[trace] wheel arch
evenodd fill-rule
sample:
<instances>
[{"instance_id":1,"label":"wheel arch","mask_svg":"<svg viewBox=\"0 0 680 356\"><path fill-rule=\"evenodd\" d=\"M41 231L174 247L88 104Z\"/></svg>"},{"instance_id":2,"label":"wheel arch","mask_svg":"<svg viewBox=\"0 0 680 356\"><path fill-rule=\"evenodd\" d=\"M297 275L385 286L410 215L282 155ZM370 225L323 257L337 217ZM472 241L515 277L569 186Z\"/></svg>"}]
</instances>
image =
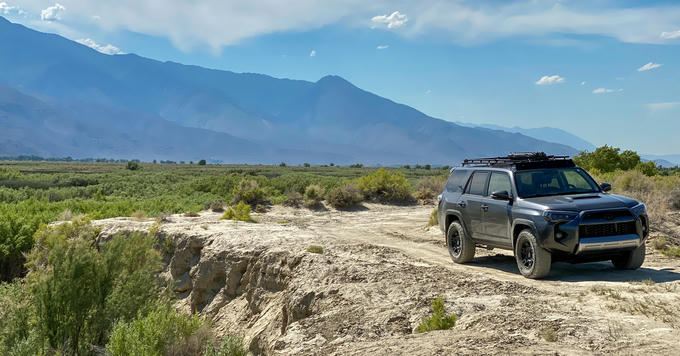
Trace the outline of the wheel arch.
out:
<instances>
[{"instance_id":1,"label":"wheel arch","mask_svg":"<svg viewBox=\"0 0 680 356\"><path fill-rule=\"evenodd\" d=\"M517 239L521 231L528 229L537 237L537 230L535 225L532 221L523 219L518 219L513 221L512 230L512 246L514 251Z\"/></svg>"}]
</instances>

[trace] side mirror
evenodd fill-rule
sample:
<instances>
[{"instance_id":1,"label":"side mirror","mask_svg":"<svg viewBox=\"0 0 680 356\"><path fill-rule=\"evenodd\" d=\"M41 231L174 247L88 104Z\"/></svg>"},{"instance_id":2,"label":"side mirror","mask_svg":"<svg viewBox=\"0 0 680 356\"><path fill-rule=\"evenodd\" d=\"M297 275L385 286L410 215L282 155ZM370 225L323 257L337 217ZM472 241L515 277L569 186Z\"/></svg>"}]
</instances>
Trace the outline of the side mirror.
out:
<instances>
[{"instance_id":1,"label":"side mirror","mask_svg":"<svg viewBox=\"0 0 680 356\"><path fill-rule=\"evenodd\" d=\"M499 200L510 200L510 194L506 191L496 191L491 194L492 199Z\"/></svg>"},{"instance_id":2,"label":"side mirror","mask_svg":"<svg viewBox=\"0 0 680 356\"><path fill-rule=\"evenodd\" d=\"M605 192L611 191L612 187L612 185L608 183L601 183L600 186L601 190Z\"/></svg>"}]
</instances>

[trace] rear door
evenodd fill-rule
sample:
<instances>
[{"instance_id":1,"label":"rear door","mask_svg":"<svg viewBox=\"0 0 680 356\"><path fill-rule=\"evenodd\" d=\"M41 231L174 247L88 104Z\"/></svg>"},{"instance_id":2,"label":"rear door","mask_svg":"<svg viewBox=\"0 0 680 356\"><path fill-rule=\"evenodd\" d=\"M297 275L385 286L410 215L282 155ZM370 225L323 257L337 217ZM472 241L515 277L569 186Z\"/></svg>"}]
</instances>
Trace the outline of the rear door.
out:
<instances>
[{"instance_id":1,"label":"rear door","mask_svg":"<svg viewBox=\"0 0 680 356\"><path fill-rule=\"evenodd\" d=\"M467 229L471 234L471 238L478 240L485 240L482 219L482 201L486 193L486 189L490 173L489 171L475 171L469 179L459 204L466 224Z\"/></svg>"},{"instance_id":2,"label":"rear door","mask_svg":"<svg viewBox=\"0 0 680 356\"><path fill-rule=\"evenodd\" d=\"M484 232L487 238L497 244L508 246L513 246L509 234L511 223L510 202L506 200L495 200L490 197L493 192L506 191L512 195L513 193L510 177L506 172L491 172L486 195L482 201L483 220Z\"/></svg>"}]
</instances>

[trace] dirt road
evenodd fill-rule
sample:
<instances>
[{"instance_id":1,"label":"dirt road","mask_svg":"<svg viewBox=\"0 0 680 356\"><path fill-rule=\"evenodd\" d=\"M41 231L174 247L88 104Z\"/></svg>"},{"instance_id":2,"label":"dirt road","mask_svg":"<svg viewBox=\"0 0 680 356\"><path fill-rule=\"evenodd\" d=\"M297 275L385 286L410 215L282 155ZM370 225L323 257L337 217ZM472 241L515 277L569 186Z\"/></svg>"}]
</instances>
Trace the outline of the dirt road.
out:
<instances>
[{"instance_id":1,"label":"dirt road","mask_svg":"<svg viewBox=\"0 0 680 356\"><path fill-rule=\"evenodd\" d=\"M160 234L174 242L165 276L177 281L178 306L212 317L218 330L242 333L253 354L423 354L483 354L498 353L586 355L591 354L677 354L680 343L680 262L650 251L642 268L636 271L617 271L608 263L571 264L555 263L548 279L530 280L520 276L510 252L479 249L473 263L459 266L451 262L441 233L437 227L425 228L431 206L396 207L367 204L364 209L352 212L314 211L276 206L266 213L253 215L260 221L256 224L219 220L219 214L207 212L196 218L172 216L161 225ZM420 334L413 333L419 322L429 314L430 302L439 295L443 297L448 312L460 315L453 329ZM152 222L137 222L126 219L100 220L105 235L124 230L148 230ZM323 254L304 252L310 244L324 246Z\"/></svg>"}]
</instances>

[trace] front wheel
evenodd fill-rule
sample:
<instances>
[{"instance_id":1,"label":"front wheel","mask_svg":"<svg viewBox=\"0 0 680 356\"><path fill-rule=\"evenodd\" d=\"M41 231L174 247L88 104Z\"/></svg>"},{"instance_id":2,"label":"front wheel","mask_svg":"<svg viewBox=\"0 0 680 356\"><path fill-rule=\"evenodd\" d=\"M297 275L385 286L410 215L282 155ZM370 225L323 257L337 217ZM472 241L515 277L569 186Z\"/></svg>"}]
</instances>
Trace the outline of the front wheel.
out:
<instances>
[{"instance_id":1,"label":"front wheel","mask_svg":"<svg viewBox=\"0 0 680 356\"><path fill-rule=\"evenodd\" d=\"M538 245L535 235L529 230L523 230L518 237L515 246L514 254L520 273L525 277L533 279L543 278L549 274L551 266L551 253Z\"/></svg>"},{"instance_id":2,"label":"front wheel","mask_svg":"<svg viewBox=\"0 0 680 356\"><path fill-rule=\"evenodd\" d=\"M634 250L625 252L620 256L612 260L613 264L616 269L627 270L631 270L638 269L644 263L646 251L646 247L644 243L638 247Z\"/></svg>"},{"instance_id":3,"label":"front wheel","mask_svg":"<svg viewBox=\"0 0 680 356\"><path fill-rule=\"evenodd\" d=\"M474 257L476 246L469 236L466 234L464 229L460 223L454 220L449 226L447 233L447 247L453 261L457 263L466 263L471 261Z\"/></svg>"}]
</instances>

